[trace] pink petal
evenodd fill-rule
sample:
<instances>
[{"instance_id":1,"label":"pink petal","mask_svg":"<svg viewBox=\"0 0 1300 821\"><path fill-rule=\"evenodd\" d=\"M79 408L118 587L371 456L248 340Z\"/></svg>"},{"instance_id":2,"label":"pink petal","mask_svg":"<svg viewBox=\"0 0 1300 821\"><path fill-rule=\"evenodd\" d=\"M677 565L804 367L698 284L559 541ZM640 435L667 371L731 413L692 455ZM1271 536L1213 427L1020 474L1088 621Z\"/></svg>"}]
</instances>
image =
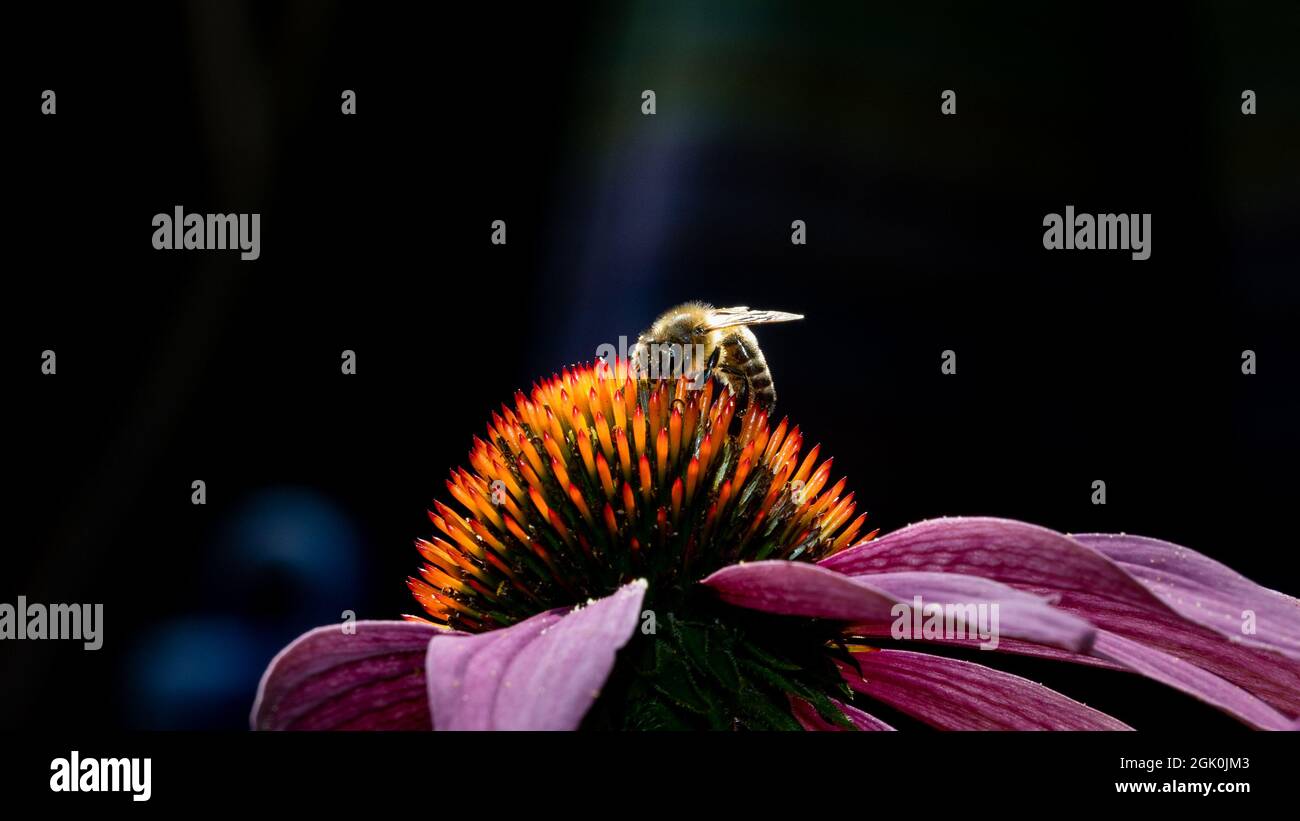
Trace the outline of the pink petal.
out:
<instances>
[{"instance_id":1,"label":"pink petal","mask_svg":"<svg viewBox=\"0 0 1300 821\"><path fill-rule=\"evenodd\" d=\"M1107 556L1172 609L1186 619L1216 631L1234 641L1285 655L1300 661L1300 600L1258 585L1224 565L1192 550L1156 539L1120 534L1081 534L1073 538ZM1254 633L1242 633L1243 615L1248 611L1254 614Z\"/></svg>"},{"instance_id":2,"label":"pink petal","mask_svg":"<svg viewBox=\"0 0 1300 821\"><path fill-rule=\"evenodd\" d=\"M501 729L518 730L567 730L577 728L607 680L618 650L626 644L638 627L646 584L638 579L606 597L575 609L548 611L511 627L481 634L436 636L427 644L428 698L435 724L440 729L465 730Z\"/></svg>"},{"instance_id":3,"label":"pink petal","mask_svg":"<svg viewBox=\"0 0 1300 821\"><path fill-rule=\"evenodd\" d=\"M838 662L844 679L854 689L939 729L952 730L1125 730L1131 728L1111 716L1088 707L1046 687L1016 676L969 662L922 653L887 649L853 654L862 673L846 662Z\"/></svg>"},{"instance_id":4,"label":"pink petal","mask_svg":"<svg viewBox=\"0 0 1300 821\"><path fill-rule=\"evenodd\" d=\"M1018 521L992 518L947 518L921 522L845 550L818 563L822 566L852 576L905 571L931 571L980 576L1018 587L1096 594L1137 605L1146 605L1154 598L1137 582L1102 555L1055 531Z\"/></svg>"},{"instance_id":5,"label":"pink petal","mask_svg":"<svg viewBox=\"0 0 1300 821\"><path fill-rule=\"evenodd\" d=\"M790 701L792 714L804 729L810 731L844 731L845 728L825 720L808 701L791 696ZM894 731L893 727L871 715L853 706L832 698L830 700L837 708L841 709L859 730L868 731Z\"/></svg>"},{"instance_id":6,"label":"pink petal","mask_svg":"<svg viewBox=\"0 0 1300 821\"><path fill-rule=\"evenodd\" d=\"M875 575L868 578L854 578L807 562L761 561L722 568L701 582L715 589L724 601L737 606L786 615L833 619L856 623L892 624L896 619L895 604L913 605L913 596L921 596L923 604L998 605L999 634L1080 652L1090 647L1096 630L1079 617L1057 611L1043 600L986 579L951 574L907 572Z\"/></svg>"},{"instance_id":7,"label":"pink petal","mask_svg":"<svg viewBox=\"0 0 1300 821\"><path fill-rule=\"evenodd\" d=\"M1263 729L1285 729L1288 718L1247 691L1209 672L1169 654L1107 631L1098 631L1091 657L1012 639L1001 639L997 651L1058 660L1108 669L1137 673L1193 696L1255 727ZM887 639L891 636L888 626L877 624L851 625L845 630L846 634L871 638ZM927 643L975 649L980 644L977 640L931 640Z\"/></svg>"},{"instance_id":8,"label":"pink petal","mask_svg":"<svg viewBox=\"0 0 1300 821\"><path fill-rule=\"evenodd\" d=\"M566 610L560 609L541 613L510 627L478 634L450 637L428 643L426 664L430 672L428 679L428 698L437 728L444 730L487 729L497 728L493 718L499 691L504 686L511 686L501 680L518 651L564 618Z\"/></svg>"},{"instance_id":9,"label":"pink petal","mask_svg":"<svg viewBox=\"0 0 1300 821\"><path fill-rule=\"evenodd\" d=\"M1251 693L1194 664L1154 648L1107 631L1100 631L1093 651L1096 655L1120 664L1125 668L1193 696L1259 729L1276 730L1287 730L1290 719Z\"/></svg>"},{"instance_id":10,"label":"pink petal","mask_svg":"<svg viewBox=\"0 0 1300 821\"><path fill-rule=\"evenodd\" d=\"M440 629L424 623L400 621L361 621L350 624L356 632L344 633L342 624L326 625L307 632L284 648L269 664L261 680L249 722L254 729L269 730L387 729L396 730L432 729L425 685L425 654L430 638L441 633Z\"/></svg>"},{"instance_id":11,"label":"pink petal","mask_svg":"<svg viewBox=\"0 0 1300 821\"><path fill-rule=\"evenodd\" d=\"M1050 596L1056 607L1082 617L1100 629L1136 641L1200 667L1290 715L1300 713L1300 663L1268 648L1284 650L1297 631L1298 612L1281 596L1256 585L1190 550L1145 540L1112 542L1110 550L1129 559L1166 558L1175 571L1158 582L1147 572L1136 574L1132 563L1121 564L1075 538L1023 522L988 518L951 518L920 523L844 551L824 561L820 565L869 581L872 574L919 570L984 576L1033 593ZM1270 629L1269 635L1245 636L1225 625L1226 608L1253 604ZM1192 599L1176 610L1152 590L1158 588L1176 598L1175 590L1188 596L1217 581L1223 584L1217 598ZM1192 692L1213 704L1221 696ZM1091 535L1085 538L1096 545L1101 538ZM1252 709L1243 701L1240 710Z\"/></svg>"},{"instance_id":12,"label":"pink petal","mask_svg":"<svg viewBox=\"0 0 1300 821\"><path fill-rule=\"evenodd\" d=\"M996 648L998 652L1063 661L1099 668L1122 671L1127 669L1124 665L1091 655L1085 655L1031 642L1003 637ZM846 636L876 639L892 639L890 626L878 623L862 623L847 626L843 632ZM981 641L977 638L965 639L923 639L928 644L949 647L956 647L971 650L980 649ZM1098 636L1102 633L1097 631Z\"/></svg>"}]
</instances>

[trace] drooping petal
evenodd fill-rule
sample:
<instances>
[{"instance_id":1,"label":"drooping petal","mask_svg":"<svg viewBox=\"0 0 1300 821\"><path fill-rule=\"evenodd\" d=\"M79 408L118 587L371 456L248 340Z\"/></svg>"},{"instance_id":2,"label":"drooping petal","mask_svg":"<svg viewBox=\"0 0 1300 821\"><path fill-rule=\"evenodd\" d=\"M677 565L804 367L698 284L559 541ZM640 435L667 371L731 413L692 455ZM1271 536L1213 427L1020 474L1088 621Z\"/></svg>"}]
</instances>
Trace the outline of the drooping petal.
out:
<instances>
[{"instance_id":1,"label":"drooping petal","mask_svg":"<svg viewBox=\"0 0 1300 821\"><path fill-rule=\"evenodd\" d=\"M868 580L872 574L919 570L984 576L1027 591L1050 597L1056 607L1079 616L1097 627L1147 645L1195 665L1255 695L1286 714L1300 713L1300 662L1264 648L1258 638L1210 627L1218 618L1210 615L1207 622L1190 620L1170 606L1127 568L1079 540L1041 527L1011 520L987 518L952 518L923 522L846 550L821 562L821 566ZM1276 594L1238 577L1233 583L1230 602L1255 601L1274 626L1273 643L1295 634L1297 618L1278 602ZM1218 577L1201 566L1198 579ZM1141 551L1129 551L1130 558Z\"/></svg>"},{"instance_id":2,"label":"drooping petal","mask_svg":"<svg viewBox=\"0 0 1300 821\"><path fill-rule=\"evenodd\" d=\"M843 731L847 729L832 723L823 718L810 703L802 699L791 696L790 701L792 713L795 718L806 731ZM869 731L894 731L893 727L873 716L853 706L832 698L831 702L848 716L858 730Z\"/></svg>"},{"instance_id":3,"label":"drooping petal","mask_svg":"<svg viewBox=\"0 0 1300 821\"><path fill-rule=\"evenodd\" d=\"M946 615L954 604L958 618L966 616L966 634L974 634L980 621L962 610L971 607L985 607L990 616L989 626L993 628L995 643L980 639L980 643L996 650L1003 638L1021 640L1076 653L1087 653L1096 631L1085 620L1052 607L1047 600L988 579L956 574L920 572L897 572L873 575L860 581L910 604L919 596L923 605L934 604L944 605Z\"/></svg>"},{"instance_id":4,"label":"drooping petal","mask_svg":"<svg viewBox=\"0 0 1300 821\"><path fill-rule=\"evenodd\" d=\"M1289 728L1290 719L1248 691L1196 665L1141 643L1107 631L1100 631L1093 652L1102 658L1116 662L1125 668L1193 696L1258 729L1284 730Z\"/></svg>"},{"instance_id":5,"label":"drooping petal","mask_svg":"<svg viewBox=\"0 0 1300 821\"><path fill-rule=\"evenodd\" d=\"M922 598L923 605L936 604L960 616L968 605L997 605L998 623L998 634L1081 652L1090 647L1095 631L1084 619L1054 609L1044 600L986 579L944 573L902 572L855 578L807 562L763 561L725 567L701 582L717 591L722 600L734 605L779 614L839 620L854 623L892 624L903 610L894 610L898 604L912 606L916 595ZM976 622L962 622L965 632L975 632Z\"/></svg>"},{"instance_id":6,"label":"drooping petal","mask_svg":"<svg viewBox=\"0 0 1300 821\"><path fill-rule=\"evenodd\" d=\"M567 730L577 728L601 690L613 666L616 652L630 639L638 625L646 584L638 579L606 597L575 609L548 611L507 628L474 635L441 635L427 643L428 697L435 725L442 730Z\"/></svg>"},{"instance_id":7,"label":"drooping petal","mask_svg":"<svg viewBox=\"0 0 1300 821\"><path fill-rule=\"evenodd\" d=\"M1051 659L1139 674L1179 690L1216 707L1250 725L1262 729L1285 729L1288 718L1246 690L1210 672L1157 649L1107 631L1099 631L1090 655L1082 655L1043 645L1003 638L995 649L1001 652ZM846 628L846 634L867 638L890 639L889 626L876 623L853 625ZM975 649L982 643L976 638L963 640L945 639L929 639L924 643Z\"/></svg>"},{"instance_id":8,"label":"drooping petal","mask_svg":"<svg viewBox=\"0 0 1300 821\"><path fill-rule=\"evenodd\" d=\"M428 700L438 728L444 730L488 729L497 727L494 716L498 694L503 687L512 686L505 674L520 649L536 639L545 631L564 618L565 610L558 609L541 613L510 627L477 634L456 636L428 643L426 665L430 671L428 678Z\"/></svg>"},{"instance_id":9,"label":"drooping petal","mask_svg":"<svg viewBox=\"0 0 1300 821\"><path fill-rule=\"evenodd\" d=\"M817 563L821 566L852 576L905 571L927 571L975 575L1023 588L1092 593L1139 605L1148 604L1153 597L1143 587L1102 555L1053 530L1013 520L975 517L937 519L914 524L869 542L854 546Z\"/></svg>"},{"instance_id":10,"label":"drooping petal","mask_svg":"<svg viewBox=\"0 0 1300 821\"><path fill-rule=\"evenodd\" d=\"M431 729L425 682L425 652L430 639L445 632L426 623L399 621L358 621L347 626L356 632L344 632L344 625L327 625L309 631L285 647L268 665L259 686L249 721L253 729L274 730L381 729L392 730Z\"/></svg>"},{"instance_id":11,"label":"drooping petal","mask_svg":"<svg viewBox=\"0 0 1300 821\"><path fill-rule=\"evenodd\" d=\"M1073 538L1107 556L1181 616L1242 643L1283 654L1300 661L1300 600L1258 585L1224 565L1192 550L1160 540L1123 534L1080 534ZM1243 631L1243 622L1249 621L1250 631Z\"/></svg>"},{"instance_id":12,"label":"drooping petal","mask_svg":"<svg viewBox=\"0 0 1300 821\"><path fill-rule=\"evenodd\" d=\"M1291 720L1245 690L1195 665L1139 642L1102 630L1093 649L1097 656L1114 661L1127 669L1191 695L1261 730L1286 730Z\"/></svg>"},{"instance_id":13,"label":"drooping petal","mask_svg":"<svg viewBox=\"0 0 1300 821\"><path fill-rule=\"evenodd\" d=\"M729 566L715 572L700 583L713 588L722 600L736 606L779 614L843 620L888 620L896 599L852 578L811 564L774 560L768 560Z\"/></svg>"},{"instance_id":14,"label":"drooping petal","mask_svg":"<svg viewBox=\"0 0 1300 821\"><path fill-rule=\"evenodd\" d=\"M1007 638L1003 636L995 649L999 652L1038 658L1044 658L1111 670L1128 670L1124 665L1092 655L1086 655L1028 641ZM891 625L876 623L859 623L846 626L844 632L846 636L874 639L891 639ZM961 639L924 639L925 644L931 644L977 651L984 642L977 637ZM1099 637L1103 631L1096 631Z\"/></svg>"},{"instance_id":15,"label":"drooping petal","mask_svg":"<svg viewBox=\"0 0 1300 821\"><path fill-rule=\"evenodd\" d=\"M887 649L853 654L860 671L847 662L837 662L846 682L854 689L941 730L1124 730L1132 728L1112 717L1029 680L974 663L923 653Z\"/></svg>"}]
</instances>

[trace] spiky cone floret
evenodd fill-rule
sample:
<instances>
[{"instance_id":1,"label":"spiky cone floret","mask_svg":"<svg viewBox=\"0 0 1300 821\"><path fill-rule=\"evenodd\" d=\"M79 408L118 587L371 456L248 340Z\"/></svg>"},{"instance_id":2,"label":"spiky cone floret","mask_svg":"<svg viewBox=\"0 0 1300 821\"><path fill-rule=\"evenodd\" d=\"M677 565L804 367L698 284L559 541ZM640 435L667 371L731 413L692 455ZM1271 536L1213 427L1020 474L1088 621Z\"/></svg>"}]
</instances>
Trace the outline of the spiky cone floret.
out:
<instances>
[{"instance_id":1,"label":"spiky cone floret","mask_svg":"<svg viewBox=\"0 0 1300 821\"><path fill-rule=\"evenodd\" d=\"M715 570L741 561L767 559L816 560L875 536L875 531L858 540L868 514L854 516L856 504L843 479L828 488L832 459L819 462L820 446L801 456L803 433L784 419L772 430L762 409L737 415L737 397L717 380L631 378L625 361L576 365L540 382L491 415L486 438L475 437L468 459L472 470L454 469L445 486L458 508L435 500L429 516L439 534L415 542L425 564L407 584L427 615L406 617L473 632L508 626L541 611L604 596L634 578L648 578L653 585L679 585L699 580Z\"/></svg>"}]
</instances>

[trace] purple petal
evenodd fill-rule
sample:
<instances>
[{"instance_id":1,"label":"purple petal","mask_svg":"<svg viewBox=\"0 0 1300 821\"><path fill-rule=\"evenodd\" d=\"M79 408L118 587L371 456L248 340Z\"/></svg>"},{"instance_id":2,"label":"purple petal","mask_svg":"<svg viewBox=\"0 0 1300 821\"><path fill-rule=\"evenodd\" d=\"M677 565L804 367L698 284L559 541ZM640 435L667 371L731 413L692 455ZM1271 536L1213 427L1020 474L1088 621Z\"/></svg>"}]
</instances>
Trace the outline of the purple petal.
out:
<instances>
[{"instance_id":1,"label":"purple petal","mask_svg":"<svg viewBox=\"0 0 1300 821\"><path fill-rule=\"evenodd\" d=\"M944 573L902 572L855 578L807 562L761 561L727 567L716 572L701 582L715 589L724 601L737 606L787 615L832 619L862 624L891 624L896 620L896 604L914 605L913 596L920 596L924 605L997 605L999 638L1003 635L1083 653L1091 644L1095 631L1084 619L1054 609L1042 599L986 579ZM973 631L976 624L968 624L965 629Z\"/></svg>"},{"instance_id":2,"label":"purple petal","mask_svg":"<svg viewBox=\"0 0 1300 821\"><path fill-rule=\"evenodd\" d=\"M1012 520L984 518L954 518L923 522L854 547L821 562L822 566L868 580L872 574L919 570L984 576L1033 593L1049 596L1056 607L1082 617L1099 628L1139 642L1196 665L1254 695L1288 714L1300 713L1300 663L1261 647L1258 635L1251 642L1240 634L1209 626L1222 621L1223 612L1211 610L1194 620L1174 609L1148 587L1154 582L1140 577L1093 547L1051 530ZM1269 622L1274 647L1296 633L1294 613L1278 602L1278 595L1234 575L1216 608L1254 601ZM1183 577L1191 575L1203 582L1224 577L1201 563L1210 561L1189 550L1168 546L1189 555L1176 566ZM1150 542L1124 552L1129 558L1147 556ZM1185 613L1196 612L1194 599ZM1111 547L1121 553L1123 542Z\"/></svg>"},{"instance_id":3,"label":"purple petal","mask_svg":"<svg viewBox=\"0 0 1300 821\"><path fill-rule=\"evenodd\" d=\"M427 650L428 684L428 700L438 728L444 730L483 729L496 728L493 718L498 693L503 684L502 678L519 650L562 619L566 610L558 609L541 613L510 627L478 634L458 636L429 642Z\"/></svg>"},{"instance_id":4,"label":"purple petal","mask_svg":"<svg viewBox=\"0 0 1300 821\"><path fill-rule=\"evenodd\" d=\"M426 623L399 621L357 621L354 633L344 633L342 624L328 625L306 632L275 656L262 677L249 720L253 729L268 730L387 729L432 729L425 685L425 652L430 639L445 632Z\"/></svg>"},{"instance_id":5,"label":"purple petal","mask_svg":"<svg viewBox=\"0 0 1300 821\"><path fill-rule=\"evenodd\" d=\"M1091 655L1084 655L1032 642L1008 638L1004 636L1000 640L996 649L1000 652L1039 658L1044 658L1112 670L1128 670L1124 665ZM844 631L846 636L880 639L892 638L890 625L878 623L849 624ZM924 639L926 643L972 650L979 649L982 642L977 637L964 639ZM1102 631L1094 631L1099 636Z\"/></svg>"},{"instance_id":6,"label":"purple petal","mask_svg":"<svg viewBox=\"0 0 1300 821\"><path fill-rule=\"evenodd\" d=\"M1088 707L1046 687L1016 676L969 662L922 653L894 650L879 650L853 654L862 672L845 662L839 662L842 675L852 688L939 729L952 730L1125 730L1131 728L1111 716Z\"/></svg>"},{"instance_id":7,"label":"purple petal","mask_svg":"<svg viewBox=\"0 0 1300 821\"><path fill-rule=\"evenodd\" d=\"M1222 564L1194 551L1160 540L1123 534L1083 534L1072 537L1110 558L1169 607L1188 620L1209 628L1241 643L1280 653L1300 661L1300 601L1256 584ZM1254 614L1254 633L1246 634L1241 631L1246 611Z\"/></svg>"},{"instance_id":8,"label":"purple petal","mask_svg":"<svg viewBox=\"0 0 1300 821\"><path fill-rule=\"evenodd\" d=\"M1189 694L1257 728L1273 730L1286 730L1291 720L1251 693L1191 663L1143 644L1103 630L1098 636L1093 652L1101 657L1118 663L1130 670Z\"/></svg>"},{"instance_id":9,"label":"purple petal","mask_svg":"<svg viewBox=\"0 0 1300 821\"><path fill-rule=\"evenodd\" d=\"M740 607L779 614L841 620L890 621L890 609L898 602L895 598L842 574L807 563L776 560L767 560L729 566L715 572L701 582L717 591L722 600Z\"/></svg>"},{"instance_id":10,"label":"purple petal","mask_svg":"<svg viewBox=\"0 0 1300 821\"><path fill-rule=\"evenodd\" d=\"M804 729L810 731L843 731L847 729L823 719L810 702L791 696L790 701L792 714ZM894 731L893 727L871 715L853 706L833 698L829 700L846 715L860 731Z\"/></svg>"},{"instance_id":11,"label":"purple petal","mask_svg":"<svg viewBox=\"0 0 1300 821\"><path fill-rule=\"evenodd\" d=\"M913 605L915 597L920 596L923 606L929 603L986 606L997 605L999 644L1002 636L1057 648L1076 653L1086 653L1091 645L1096 632L1085 620L1052 607L1047 600L988 579L956 574L921 572L897 572L871 575L857 580ZM968 633L973 632L974 624L969 624Z\"/></svg>"},{"instance_id":12,"label":"purple petal","mask_svg":"<svg viewBox=\"0 0 1300 821\"><path fill-rule=\"evenodd\" d=\"M1209 672L1169 654L1107 631L1099 631L1090 657L1053 648L1004 638L999 643L997 651L1071 662L1084 665L1137 673L1196 697L1253 726L1263 729L1285 729L1285 716L1245 690ZM854 636L882 639L891 637L888 625L850 625L845 632ZM958 640L928 640L935 644L976 649L979 645L978 639Z\"/></svg>"},{"instance_id":13,"label":"purple petal","mask_svg":"<svg viewBox=\"0 0 1300 821\"><path fill-rule=\"evenodd\" d=\"M616 653L631 638L639 622L641 604L647 585L640 579L626 585L609 596L576 609L548 611L511 627L480 634L435 636L427 645L428 697L435 725L440 729L465 730L498 729L527 730L575 730L600 692L613 666Z\"/></svg>"},{"instance_id":14,"label":"purple petal","mask_svg":"<svg viewBox=\"0 0 1300 821\"><path fill-rule=\"evenodd\" d=\"M918 523L845 550L818 563L822 566L852 576L904 571L932 571L980 576L1023 588L1090 593L1139 605L1149 604L1153 597L1139 584L1102 555L1055 531L1018 521L992 518L946 518Z\"/></svg>"}]
</instances>

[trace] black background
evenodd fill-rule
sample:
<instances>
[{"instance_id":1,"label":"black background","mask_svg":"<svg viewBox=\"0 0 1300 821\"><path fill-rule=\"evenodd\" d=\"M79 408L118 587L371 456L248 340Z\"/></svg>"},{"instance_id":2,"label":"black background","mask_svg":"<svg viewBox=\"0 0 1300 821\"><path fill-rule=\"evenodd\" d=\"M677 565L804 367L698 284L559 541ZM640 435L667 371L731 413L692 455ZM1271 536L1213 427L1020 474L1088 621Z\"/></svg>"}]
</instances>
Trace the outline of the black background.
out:
<instances>
[{"instance_id":1,"label":"black background","mask_svg":"<svg viewBox=\"0 0 1300 821\"><path fill-rule=\"evenodd\" d=\"M410 540L430 531L424 510L496 405L535 379L644 327L664 308L688 298L801 312L806 322L759 331L786 412L828 453L882 529L938 515L1005 515L1072 532L1127 531L1165 538L1213 556L1270 588L1300 592L1293 522L1300 446L1295 323L1300 313L1300 65L1295 4L878 8L865 5L670 4L532 9L423 4L228 2L10 12L4 27L7 235L4 314L9 530L0 601L104 602L105 649L50 642L6 646L0 728L241 727L267 651L348 608L374 619L413 611L402 580L418 565ZM159 628L180 636L194 617L239 627L254 674L176 714L157 711L139 693ZM311 562L283 561L236 546L231 527L269 487L306 493L353 533L320 567L346 569L347 580L317 581ZM1237 726L1162 689L1107 672L1006 663L1141 727ZM150 218L180 203L190 212L261 212L262 256L152 250ZM1043 250L1042 217L1069 204L1084 212L1152 212L1152 256ZM149 679L161 691L228 662L204 649L205 664ZM939 115L940 91L957 90L958 115ZM508 245L488 242L493 219L508 220ZM358 92L358 115L339 114L343 88ZM790 245L791 220L808 222L808 245ZM44 88L57 90L58 115L39 114ZM1259 114L1240 114L1243 88L1257 91ZM641 115L641 90L657 90L657 115ZM341 350L357 351L358 374L340 374ZM958 374L940 375L942 350L957 351ZM40 374L42 350L58 353L58 375ZM192 480L207 482L207 505L190 504ZM1240 373L1245 348L1258 353L1258 375ZM1107 505L1091 504L1093 480L1107 482Z\"/></svg>"}]
</instances>

